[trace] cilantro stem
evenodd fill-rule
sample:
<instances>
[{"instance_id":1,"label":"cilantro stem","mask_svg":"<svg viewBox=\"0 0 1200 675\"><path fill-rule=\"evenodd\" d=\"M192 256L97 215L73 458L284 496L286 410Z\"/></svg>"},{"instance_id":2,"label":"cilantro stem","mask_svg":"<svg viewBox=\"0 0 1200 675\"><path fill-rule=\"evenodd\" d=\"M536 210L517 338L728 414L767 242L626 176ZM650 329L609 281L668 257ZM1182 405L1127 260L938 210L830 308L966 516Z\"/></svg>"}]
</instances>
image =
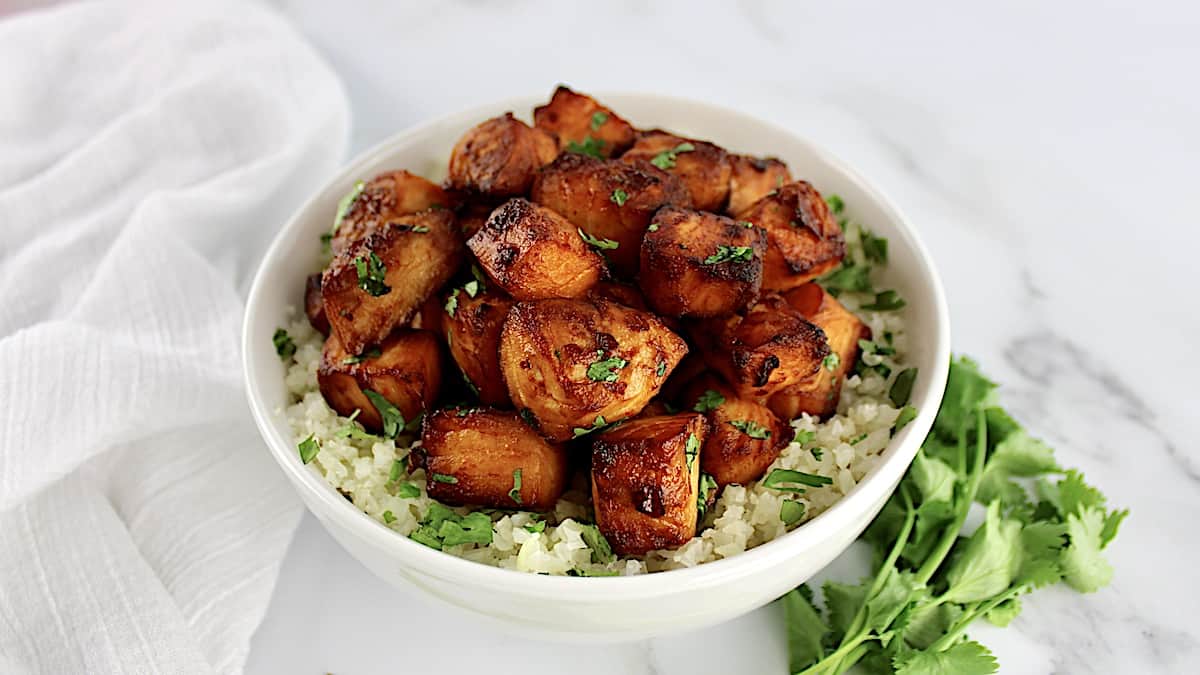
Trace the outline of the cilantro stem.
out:
<instances>
[{"instance_id":1,"label":"cilantro stem","mask_svg":"<svg viewBox=\"0 0 1200 675\"><path fill-rule=\"evenodd\" d=\"M946 633L928 648L933 651L944 651L953 646L961 635L971 623L1004 602L1020 595L1025 588L1021 586L1014 586L994 597L985 603L979 602L973 603L951 626Z\"/></svg>"},{"instance_id":2,"label":"cilantro stem","mask_svg":"<svg viewBox=\"0 0 1200 675\"><path fill-rule=\"evenodd\" d=\"M976 450L971 469L963 494L960 499L954 519L943 531L941 537L929 556L916 573L915 579L918 584L927 584L941 565L953 546L966 519L971 505L974 501L982 477L987 451L987 430L985 413L982 407L976 410L977 425ZM960 430L960 445L965 445L966 427Z\"/></svg>"},{"instance_id":3,"label":"cilantro stem","mask_svg":"<svg viewBox=\"0 0 1200 675\"><path fill-rule=\"evenodd\" d=\"M895 568L895 564L908 540L916 520L916 513L907 484L903 484L900 489L900 495L903 501L906 515L892 548L887 556L880 566L880 571L876 576L862 603L859 607L843 639L843 643L839 647L844 646L848 637L862 632L867 614L867 601L881 591L887 577ZM832 661L829 664L838 666L833 672L843 672L850 665L843 666L840 660L836 662ZM824 660L832 660L832 655ZM850 661L851 665L858 660Z\"/></svg>"},{"instance_id":4,"label":"cilantro stem","mask_svg":"<svg viewBox=\"0 0 1200 675\"><path fill-rule=\"evenodd\" d=\"M843 644L835 651L818 662L795 675L816 675L820 673L841 673L846 669L841 666L842 659L847 657L866 642L878 638L868 633L864 633Z\"/></svg>"}]
</instances>

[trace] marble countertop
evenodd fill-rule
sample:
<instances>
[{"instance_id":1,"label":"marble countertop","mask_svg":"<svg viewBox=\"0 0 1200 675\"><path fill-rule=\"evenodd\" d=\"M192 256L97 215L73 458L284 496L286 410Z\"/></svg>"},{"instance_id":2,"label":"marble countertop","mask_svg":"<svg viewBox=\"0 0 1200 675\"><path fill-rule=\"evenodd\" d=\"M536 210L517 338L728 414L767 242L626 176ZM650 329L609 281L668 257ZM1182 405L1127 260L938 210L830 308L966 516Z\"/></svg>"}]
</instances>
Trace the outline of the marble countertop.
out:
<instances>
[{"instance_id":1,"label":"marble countertop","mask_svg":"<svg viewBox=\"0 0 1200 675\"><path fill-rule=\"evenodd\" d=\"M1200 595L1194 580L1200 560L1200 416L1194 383L1200 372L1188 346L1200 330L1192 252L1200 248L1200 124L1200 38L1200 9L1180 3L849 3L600 3L466 2L362 5L295 0L276 3L321 50L344 79L354 108L354 152L410 125L467 106L517 94L546 92L562 80L581 90L654 90L734 106L816 139L885 189L918 225L947 285L956 351L974 356L1001 385L1003 404L1132 515L1108 554L1117 571L1112 586L1087 597L1059 588L1036 593L1010 628L976 627L970 633L995 651L1005 673L1197 672L1200 668ZM291 547L266 620L255 637L247 672L360 674L405 672L574 673L716 674L787 671L781 615L774 606L699 632L620 646L570 646L513 638L411 592L388 587L341 550L312 517L306 516ZM852 552L826 571L833 577L856 573Z\"/></svg>"}]
</instances>

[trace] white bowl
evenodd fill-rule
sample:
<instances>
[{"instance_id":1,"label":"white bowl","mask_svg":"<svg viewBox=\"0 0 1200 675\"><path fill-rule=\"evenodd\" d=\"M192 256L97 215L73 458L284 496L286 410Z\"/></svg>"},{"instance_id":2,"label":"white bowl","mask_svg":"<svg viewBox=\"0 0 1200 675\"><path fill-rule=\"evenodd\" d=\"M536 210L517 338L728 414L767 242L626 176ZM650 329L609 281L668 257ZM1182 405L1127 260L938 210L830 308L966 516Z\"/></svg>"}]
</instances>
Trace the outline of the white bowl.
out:
<instances>
[{"instance_id":1,"label":"white bowl","mask_svg":"<svg viewBox=\"0 0 1200 675\"><path fill-rule=\"evenodd\" d=\"M494 568L445 554L409 540L368 517L327 484L315 468L301 464L294 439L282 411L288 403L283 366L270 340L276 327L285 325L289 307L301 307L305 277L320 266L318 237L329 228L338 201L356 182L386 170L405 168L439 181L454 141L472 125L509 110L524 116L545 97L531 97L493 104L449 116L402 132L361 155L300 209L276 236L259 269L248 300L243 334L244 374L251 408L269 450L312 513L345 549L381 578L394 585L416 587L451 604L500 621L508 628L545 637L587 641L638 639L715 624L762 606L809 578L847 548L871 521L900 480L929 429L943 393L950 359L948 312L940 280L914 229L888 199L836 159L801 137L738 112L696 101L646 94L603 94L599 99L641 128L661 127L711 141L737 152L782 157L797 177L810 181L825 194L837 193L844 198L850 217L889 239L890 264L883 273L886 287L896 288L909 303L905 310L911 349L909 360L920 369L911 401L920 414L893 439L880 464L837 504L789 534L736 556L691 568L630 577L549 577Z\"/></svg>"}]
</instances>

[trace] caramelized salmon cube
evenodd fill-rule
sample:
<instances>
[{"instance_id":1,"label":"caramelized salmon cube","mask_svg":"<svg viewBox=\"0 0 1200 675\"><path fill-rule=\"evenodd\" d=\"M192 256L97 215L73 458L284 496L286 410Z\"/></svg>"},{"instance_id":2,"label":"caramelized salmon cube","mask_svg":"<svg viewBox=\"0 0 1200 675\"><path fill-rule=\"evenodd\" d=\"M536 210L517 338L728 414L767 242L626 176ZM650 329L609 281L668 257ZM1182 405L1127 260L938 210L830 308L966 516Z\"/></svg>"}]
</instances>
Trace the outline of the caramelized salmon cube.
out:
<instances>
[{"instance_id":1,"label":"caramelized salmon cube","mask_svg":"<svg viewBox=\"0 0 1200 675\"><path fill-rule=\"evenodd\" d=\"M642 418L630 421L598 436L593 440L591 473L592 494L597 526L615 551L621 555L641 556L650 551L681 546L695 536L698 514L699 452L707 436L707 423L701 414L681 413L676 415Z\"/></svg>"},{"instance_id":2,"label":"caramelized salmon cube","mask_svg":"<svg viewBox=\"0 0 1200 675\"><path fill-rule=\"evenodd\" d=\"M384 431L384 417L364 391L374 392L397 408L407 424L415 420L435 401L441 385L441 351L437 337L432 332L403 329L392 335L375 349L363 354L354 354L345 350L335 334L331 334L326 341L318 368L318 382L320 390L327 403L342 416L350 416L358 411L357 421L374 434Z\"/></svg>"}]
</instances>

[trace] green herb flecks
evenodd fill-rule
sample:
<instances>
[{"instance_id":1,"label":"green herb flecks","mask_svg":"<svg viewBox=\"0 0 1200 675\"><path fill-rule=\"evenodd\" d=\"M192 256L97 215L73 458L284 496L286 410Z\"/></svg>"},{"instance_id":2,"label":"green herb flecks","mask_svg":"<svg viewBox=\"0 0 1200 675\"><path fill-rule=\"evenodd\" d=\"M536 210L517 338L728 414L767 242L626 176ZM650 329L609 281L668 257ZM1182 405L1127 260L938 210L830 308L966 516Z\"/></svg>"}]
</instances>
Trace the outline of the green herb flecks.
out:
<instances>
[{"instance_id":1,"label":"green herb flecks","mask_svg":"<svg viewBox=\"0 0 1200 675\"><path fill-rule=\"evenodd\" d=\"M509 498L519 505L523 503L521 498L522 476L522 469L519 468L513 471L513 486L508 493Z\"/></svg>"},{"instance_id":2,"label":"green herb flecks","mask_svg":"<svg viewBox=\"0 0 1200 675\"><path fill-rule=\"evenodd\" d=\"M295 343L286 330L282 328L278 328L274 333L272 339L277 354L282 360L286 361L294 355L297 348Z\"/></svg>"},{"instance_id":3,"label":"green herb flecks","mask_svg":"<svg viewBox=\"0 0 1200 675\"><path fill-rule=\"evenodd\" d=\"M704 413L714 410L725 402L725 397L715 390L707 389L701 394L693 408L694 411Z\"/></svg>"},{"instance_id":4,"label":"green herb flecks","mask_svg":"<svg viewBox=\"0 0 1200 675\"><path fill-rule=\"evenodd\" d=\"M577 228L577 231L582 240L589 245L600 250L612 250L619 248L619 243L613 240L593 237L585 232L580 228Z\"/></svg>"},{"instance_id":5,"label":"green herb flecks","mask_svg":"<svg viewBox=\"0 0 1200 675\"><path fill-rule=\"evenodd\" d=\"M698 458L700 451L700 443L696 435L689 433L685 443L685 460L689 472L693 469L694 461Z\"/></svg>"},{"instance_id":6,"label":"green herb flecks","mask_svg":"<svg viewBox=\"0 0 1200 675\"><path fill-rule=\"evenodd\" d=\"M462 286L462 290L471 298L475 298L480 292L480 285L478 281L473 280L466 283Z\"/></svg>"},{"instance_id":7,"label":"green herb flecks","mask_svg":"<svg viewBox=\"0 0 1200 675\"><path fill-rule=\"evenodd\" d=\"M880 265L885 265L888 260L888 239L876 236L870 231L865 228L860 227L859 230L863 254L867 261Z\"/></svg>"},{"instance_id":8,"label":"green herb flecks","mask_svg":"<svg viewBox=\"0 0 1200 675\"><path fill-rule=\"evenodd\" d=\"M661 378L665 375L667 368L667 363L664 361L659 361L656 366L655 371L656 376Z\"/></svg>"},{"instance_id":9,"label":"green herb flecks","mask_svg":"<svg viewBox=\"0 0 1200 675\"><path fill-rule=\"evenodd\" d=\"M597 111L593 113L590 122L590 127L592 131L596 131L608 121L609 115L603 111Z\"/></svg>"},{"instance_id":10,"label":"green herb flecks","mask_svg":"<svg viewBox=\"0 0 1200 675\"><path fill-rule=\"evenodd\" d=\"M397 519L395 515L389 510L383 511L382 518L386 524L390 524Z\"/></svg>"},{"instance_id":11,"label":"green herb flecks","mask_svg":"<svg viewBox=\"0 0 1200 675\"><path fill-rule=\"evenodd\" d=\"M752 262L754 255L753 247L747 246L736 246L718 245L717 251L703 260L704 264L717 264L729 262L740 263Z\"/></svg>"},{"instance_id":12,"label":"green herb flecks","mask_svg":"<svg viewBox=\"0 0 1200 675\"><path fill-rule=\"evenodd\" d=\"M584 542L591 550L591 559L593 563L605 564L615 560L615 556L609 543L595 524L581 525L581 535Z\"/></svg>"},{"instance_id":13,"label":"green herb flecks","mask_svg":"<svg viewBox=\"0 0 1200 675\"><path fill-rule=\"evenodd\" d=\"M697 497L697 501L698 521L703 521L712 498L718 488L718 485L714 477L707 473L701 473L699 483Z\"/></svg>"},{"instance_id":14,"label":"green herb flecks","mask_svg":"<svg viewBox=\"0 0 1200 675\"><path fill-rule=\"evenodd\" d=\"M389 293L392 288L385 283L386 267L380 258L373 252L369 252L367 257L358 256L353 261L357 274L359 288L373 297L378 297Z\"/></svg>"},{"instance_id":15,"label":"green herb flecks","mask_svg":"<svg viewBox=\"0 0 1200 675\"><path fill-rule=\"evenodd\" d=\"M862 305L861 309L873 311L893 311L898 310L907 305L906 301L901 298L897 292L893 290L887 290L877 293L873 302Z\"/></svg>"},{"instance_id":16,"label":"green herb flecks","mask_svg":"<svg viewBox=\"0 0 1200 675\"><path fill-rule=\"evenodd\" d=\"M418 498L421 494L421 489L415 484L406 482L399 484L397 491L397 496L401 498L410 499Z\"/></svg>"},{"instance_id":17,"label":"green herb flecks","mask_svg":"<svg viewBox=\"0 0 1200 675\"><path fill-rule=\"evenodd\" d=\"M604 351L598 349L597 354L597 360L591 363L586 370L586 376L591 380L597 382L615 382L618 378L617 370L624 368L628 364L627 360L614 356L604 358Z\"/></svg>"},{"instance_id":18,"label":"green herb flecks","mask_svg":"<svg viewBox=\"0 0 1200 675\"><path fill-rule=\"evenodd\" d=\"M534 520L524 525L524 529L531 534L537 534L545 531L546 523L544 520Z\"/></svg>"},{"instance_id":19,"label":"green herb flecks","mask_svg":"<svg viewBox=\"0 0 1200 675\"><path fill-rule=\"evenodd\" d=\"M492 522L485 513L475 512L463 517L447 507L433 502L419 526L409 537L413 540L440 551L446 547L470 544L485 546L491 543L493 535Z\"/></svg>"},{"instance_id":20,"label":"green herb flecks","mask_svg":"<svg viewBox=\"0 0 1200 675\"><path fill-rule=\"evenodd\" d=\"M298 448L299 456L303 464L307 465L313 460L320 450L320 446L314 435L310 435L298 444Z\"/></svg>"},{"instance_id":21,"label":"green herb flecks","mask_svg":"<svg viewBox=\"0 0 1200 675\"><path fill-rule=\"evenodd\" d=\"M610 201L611 201L619 206L623 206L628 199L628 195L625 190L618 188L613 190L610 196Z\"/></svg>"},{"instance_id":22,"label":"green herb flecks","mask_svg":"<svg viewBox=\"0 0 1200 675\"><path fill-rule=\"evenodd\" d=\"M827 204L831 212L836 216L841 215L845 207L844 202L840 196L836 194L830 194L826 199Z\"/></svg>"},{"instance_id":23,"label":"green herb flecks","mask_svg":"<svg viewBox=\"0 0 1200 675\"><path fill-rule=\"evenodd\" d=\"M608 425L605 419L602 415L597 415L595 418L592 426L588 428L576 427L572 429L573 438L577 438L591 433L605 429Z\"/></svg>"},{"instance_id":24,"label":"green herb flecks","mask_svg":"<svg viewBox=\"0 0 1200 675\"><path fill-rule=\"evenodd\" d=\"M1046 445L1030 437L1007 413L994 405L993 385L968 358L952 361L945 396L929 436L898 487L862 538L876 550L873 576L856 585L827 581L824 587L824 609L818 608L807 588L794 589L784 597L791 672L807 675L843 674L861 661L868 672L893 672L904 675L996 672L998 665L986 647L964 637L973 621L982 618L1003 626L1020 613L1020 596L1060 581L1083 593L1107 585L1113 571L1102 555L1128 512L1109 508L1103 495L1073 471L1063 471ZM962 534L970 509L976 501L986 506L983 523L968 536ZM1027 485L1013 478L1037 481L1036 504Z\"/></svg>"},{"instance_id":25,"label":"green herb flecks","mask_svg":"<svg viewBox=\"0 0 1200 675\"><path fill-rule=\"evenodd\" d=\"M888 397L895 406L900 407L906 406L910 399L915 379L918 373L918 368L907 368L898 374L889 390Z\"/></svg>"},{"instance_id":26,"label":"green herb flecks","mask_svg":"<svg viewBox=\"0 0 1200 675\"><path fill-rule=\"evenodd\" d=\"M695 147L692 143L686 142L681 142L672 149L663 151L655 155L650 161L656 167L663 170L667 170L675 167L677 158L679 154L695 151Z\"/></svg>"},{"instance_id":27,"label":"green herb flecks","mask_svg":"<svg viewBox=\"0 0 1200 675\"><path fill-rule=\"evenodd\" d=\"M364 191L365 185L364 181L357 181L354 185L350 193L342 197L338 204L333 224L329 234L330 238L335 235L347 214L354 204Z\"/></svg>"},{"instance_id":28,"label":"green herb flecks","mask_svg":"<svg viewBox=\"0 0 1200 675\"><path fill-rule=\"evenodd\" d=\"M372 390L363 389L364 394L376 409L382 419L383 435L388 438L394 439L405 429L406 423L403 415L398 408L380 394Z\"/></svg>"},{"instance_id":29,"label":"green herb flecks","mask_svg":"<svg viewBox=\"0 0 1200 675\"><path fill-rule=\"evenodd\" d=\"M832 352L824 358L822 364L825 369L830 372L836 371L840 365L841 361L840 355L835 352Z\"/></svg>"},{"instance_id":30,"label":"green herb flecks","mask_svg":"<svg viewBox=\"0 0 1200 675\"><path fill-rule=\"evenodd\" d=\"M780 510L780 519L786 525L792 525L798 523L803 517L805 513L805 505L801 502L793 500L786 500L782 502Z\"/></svg>"},{"instance_id":31,"label":"green herb flecks","mask_svg":"<svg viewBox=\"0 0 1200 675\"><path fill-rule=\"evenodd\" d=\"M444 305L444 309L449 316L455 317L458 306L458 295L461 290L456 288L451 291Z\"/></svg>"},{"instance_id":32,"label":"green herb flecks","mask_svg":"<svg viewBox=\"0 0 1200 675\"><path fill-rule=\"evenodd\" d=\"M728 422L731 426L745 434L751 438L761 440L771 438L771 431L765 427L751 420L734 420Z\"/></svg>"},{"instance_id":33,"label":"green herb flecks","mask_svg":"<svg viewBox=\"0 0 1200 675\"><path fill-rule=\"evenodd\" d=\"M833 483L831 478L794 470L782 469L774 469L762 482L763 486L771 489L798 494L802 494L807 490L797 486L822 487Z\"/></svg>"},{"instance_id":34,"label":"green herb flecks","mask_svg":"<svg viewBox=\"0 0 1200 675\"><path fill-rule=\"evenodd\" d=\"M604 141L594 138L588 135L580 142L570 141L566 148L566 152L587 155L599 159L604 159L603 149L606 144Z\"/></svg>"},{"instance_id":35,"label":"green herb flecks","mask_svg":"<svg viewBox=\"0 0 1200 675\"><path fill-rule=\"evenodd\" d=\"M449 484L456 484L459 482L457 477L451 475L438 473L434 473L430 476L434 482Z\"/></svg>"}]
</instances>

